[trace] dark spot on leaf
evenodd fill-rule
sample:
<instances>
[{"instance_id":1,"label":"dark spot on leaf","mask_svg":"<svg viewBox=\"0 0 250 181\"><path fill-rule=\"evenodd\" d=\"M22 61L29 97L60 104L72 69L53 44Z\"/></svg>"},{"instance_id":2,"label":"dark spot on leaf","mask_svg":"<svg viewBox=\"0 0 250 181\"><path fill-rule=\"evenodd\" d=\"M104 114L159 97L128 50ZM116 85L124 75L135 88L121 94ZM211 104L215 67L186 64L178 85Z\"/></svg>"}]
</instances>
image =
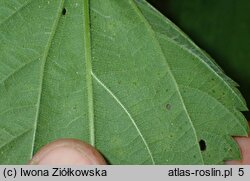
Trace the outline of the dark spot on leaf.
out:
<instances>
[{"instance_id":1,"label":"dark spot on leaf","mask_svg":"<svg viewBox=\"0 0 250 181\"><path fill-rule=\"evenodd\" d=\"M215 90L213 88L212 92L215 93Z\"/></svg>"},{"instance_id":2,"label":"dark spot on leaf","mask_svg":"<svg viewBox=\"0 0 250 181\"><path fill-rule=\"evenodd\" d=\"M167 92L170 90L166 89L166 93Z\"/></svg>"},{"instance_id":3,"label":"dark spot on leaf","mask_svg":"<svg viewBox=\"0 0 250 181\"><path fill-rule=\"evenodd\" d=\"M133 86L134 84L136 87L137 83L138 82L133 82Z\"/></svg>"},{"instance_id":4,"label":"dark spot on leaf","mask_svg":"<svg viewBox=\"0 0 250 181\"><path fill-rule=\"evenodd\" d=\"M199 143L200 149L201 151L205 151L206 149L206 142L204 140L200 140Z\"/></svg>"},{"instance_id":5,"label":"dark spot on leaf","mask_svg":"<svg viewBox=\"0 0 250 181\"><path fill-rule=\"evenodd\" d=\"M173 138L173 135L171 134L168 136L171 138Z\"/></svg>"},{"instance_id":6,"label":"dark spot on leaf","mask_svg":"<svg viewBox=\"0 0 250 181\"><path fill-rule=\"evenodd\" d=\"M67 10L65 9L67 8L63 8L62 13L62 15L66 15Z\"/></svg>"},{"instance_id":7,"label":"dark spot on leaf","mask_svg":"<svg viewBox=\"0 0 250 181\"><path fill-rule=\"evenodd\" d=\"M171 104L167 104L166 107L167 110L170 110L171 108Z\"/></svg>"}]
</instances>

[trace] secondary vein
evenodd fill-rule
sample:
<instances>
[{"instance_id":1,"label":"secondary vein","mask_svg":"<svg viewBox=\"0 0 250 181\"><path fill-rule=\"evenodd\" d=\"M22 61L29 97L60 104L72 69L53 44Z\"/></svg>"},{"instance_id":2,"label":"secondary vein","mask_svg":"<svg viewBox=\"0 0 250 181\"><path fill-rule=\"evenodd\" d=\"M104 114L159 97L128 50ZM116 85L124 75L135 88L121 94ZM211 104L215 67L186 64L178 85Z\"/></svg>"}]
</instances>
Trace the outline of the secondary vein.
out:
<instances>
[{"instance_id":1,"label":"secondary vein","mask_svg":"<svg viewBox=\"0 0 250 181\"><path fill-rule=\"evenodd\" d=\"M89 4L89 0L85 0L83 5L84 17L84 46L85 52L86 72L86 81L87 87L88 107L88 115L89 119L90 143L93 147L95 144L95 134L94 115L93 96L93 89L91 72L92 72L91 53L91 45L90 26L90 19Z\"/></svg>"},{"instance_id":2,"label":"secondary vein","mask_svg":"<svg viewBox=\"0 0 250 181\"><path fill-rule=\"evenodd\" d=\"M112 98L114 98L117 103L119 104L128 116L132 122L132 123L137 131L143 142L149 154L150 158L152 162L152 164L156 165L155 164L155 160L154 159L151 151L148 144L145 139L137 125L135 121L131 115L126 108L121 102L107 86L105 86L105 84L99 79L97 77L92 71L91 73L92 75L95 80L110 94Z\"/></svg>"},{"instance_id":3,"label":"secondary vein","mask_svg":"<svg viewBox=\"0 0 250 181\"><path fill-rule=\"evenodd\" d=\"M46 64L46 63L49 53L54 36L55 36L59 21L61 15L61 11L63 8L64 4L64 0L62 0L59 7L57 11L57 15L52 27L52 32L48 40L48 42L45 48L44 54L41 61L42 61L41 69L40 72L41 76L39 84L39 94L38 98L37 105L36 117L34 125L34 131L32 147L31 154L30 156L32 157L34 153L34 148L36 140L36 133L39 116L40 112L40 108L42 97L42 92L44 80L44 72Z\"/></svg>"},{"instance_id":4,"label":"secondary vein","mask_svg":"<svg viewBox=\"0 0 250 181\"><path fill-rule=\"evenodd\" d=\"M182 105L185 113L189 122L190 122L191 127L193 130L197 145L197 150L199 150L199 154L202 164L204 164L204 162L203 157L198 145L198 137L193 123L188 112L185 104L184 101L183 97L180 91L180 89L176 80L168 63L166 59L166 57L159 42L156 37L155 33L152 27L146 18L145 18L140 9L139 9L134 1L135 0L130 0L131 4L132 7L144 23L145 25L148 29L151 34L152 37L159 49L162 57L165 61L167 69L172 79L175 86L180 99Z\"/></svg>"}]
</instances>

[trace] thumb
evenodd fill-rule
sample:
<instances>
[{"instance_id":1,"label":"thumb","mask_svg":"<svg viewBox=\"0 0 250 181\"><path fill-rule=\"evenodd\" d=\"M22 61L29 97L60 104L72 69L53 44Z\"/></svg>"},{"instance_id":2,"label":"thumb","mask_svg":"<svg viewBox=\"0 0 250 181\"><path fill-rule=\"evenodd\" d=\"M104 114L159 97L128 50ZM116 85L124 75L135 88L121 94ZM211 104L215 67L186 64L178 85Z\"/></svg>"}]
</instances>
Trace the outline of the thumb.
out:
<instances>
[{"instance_id":1,"label":"thumb","mask_svg":"<svg viewBox=\"0 0 250 181\"><path fill-rule=\"evenodd\" d=\"M235 139L237 142L240 148L242 155L242 160L238 161L238 160L231 161L227 161L226 164L233 165L250 165L250 132L248 136L249 137L236 137ZM250 126L250 121L249 123L249 128Z\"/></svg>"},{"instance_id":2,"label":"thumb","mask_svg":"<svg viewBox=\"0 0 250 181\"><path fill-rule=\"evenodd\" d=\"M36 165L105 165L106 163L104 159L98 151L90 145L79 140L73 139L61 139L56 141L55 141L44 146L41 150L37 152L29 163L29 164Z\"/></svg>"}]
</instances>

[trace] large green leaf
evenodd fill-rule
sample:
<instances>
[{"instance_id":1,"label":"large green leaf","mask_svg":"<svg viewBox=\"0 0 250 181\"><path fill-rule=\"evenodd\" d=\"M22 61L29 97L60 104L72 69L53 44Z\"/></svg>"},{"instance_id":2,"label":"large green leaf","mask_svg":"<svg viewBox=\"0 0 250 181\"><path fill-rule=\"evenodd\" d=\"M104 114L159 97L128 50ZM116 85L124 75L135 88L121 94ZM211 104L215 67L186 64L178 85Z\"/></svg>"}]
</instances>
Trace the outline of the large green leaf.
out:
<instances>
[{"instance_id":1,"label":"large green leaf","mask_svg":"<svg viewBox=\"0 0 250 181\"><path fill-rule=\"evenodd\" d=\"M55 0L51 1L39 0L1 0L0 5L0 106L0 164L25 164L39 148L50 141L60 138L77 138L88 142L97 148L108 160L112 164L217 164L230 159L237 159L241 156L239 150L231 135L247 135L248 129L244 116L240 112L246 109L245 102L235 87L235 83L224 74L214 61L189 40L180 30L143 0L90 0Z\"/></svg>"},{"instance_id":2,"label":"large green leaf","mask_svg":"<svg viewBox=\"0 0 250 181\"><path fill-rule=\"evenodd\" d=\"M250 18L249 14L250 8L250 0L210 0L208 1L200 0L147 0L161 7L161 10L166 14L197 43L216 59L216 60L230 76L240 84L240 89L249 104L250 104L250 74L249 70L250 66L250 53L249 49L250 31Z\"/></svg>"}]
</instances>

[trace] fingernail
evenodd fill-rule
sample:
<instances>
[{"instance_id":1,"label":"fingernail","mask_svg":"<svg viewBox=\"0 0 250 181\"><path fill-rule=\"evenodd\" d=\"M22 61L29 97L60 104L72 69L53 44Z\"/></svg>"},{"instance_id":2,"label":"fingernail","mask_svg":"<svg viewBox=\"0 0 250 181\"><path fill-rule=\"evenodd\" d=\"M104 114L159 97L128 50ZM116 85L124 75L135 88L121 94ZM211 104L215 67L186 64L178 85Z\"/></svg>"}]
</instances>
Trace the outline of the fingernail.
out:
<instances>
[{"instance_id":1,"label":"fingernail","mask_svg":"<svg viewBox=\"0 0 250 181\"><path fill-rule=\"evenodd\" d=\"M105 161L99 152L96 151L93 147L86 143L84 143L78 140L72 139L62 139L51 143L43 147L32 159L29 164L36 165L95 165L106 164Z\"/></svg>"}]
</instances>

